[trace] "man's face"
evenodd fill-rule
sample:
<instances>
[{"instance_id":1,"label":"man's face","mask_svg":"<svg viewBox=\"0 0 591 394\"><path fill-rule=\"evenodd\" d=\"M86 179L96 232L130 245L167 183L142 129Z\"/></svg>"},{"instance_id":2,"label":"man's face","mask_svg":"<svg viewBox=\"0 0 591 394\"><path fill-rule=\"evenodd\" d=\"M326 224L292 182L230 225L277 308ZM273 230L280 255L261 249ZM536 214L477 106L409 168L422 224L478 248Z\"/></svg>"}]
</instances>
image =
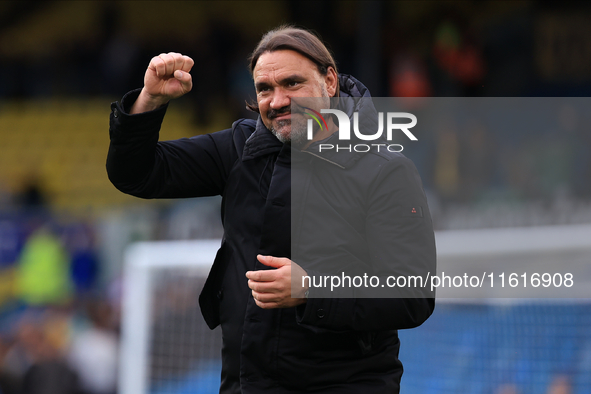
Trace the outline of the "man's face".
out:
<instances>
[{"instance_id":1,"label":"man's face","mask_svg":"<svg viewBox=\"0 0 591 394\"><path fill-rule=\"evenodd\" d=\"M336 73L331 67L326 76L321 75L316 65L306 57L292 50L280 50L272 52L266 52L260 56L253 71L253 76L261 118L266 127L281 141L299 146L304 144L306 137L305 127L294 128L294 135L292 135L291 114L291 97L326 97L328 106L328 98L334 96L336 89Z\"/></svg>"}]
</instances>

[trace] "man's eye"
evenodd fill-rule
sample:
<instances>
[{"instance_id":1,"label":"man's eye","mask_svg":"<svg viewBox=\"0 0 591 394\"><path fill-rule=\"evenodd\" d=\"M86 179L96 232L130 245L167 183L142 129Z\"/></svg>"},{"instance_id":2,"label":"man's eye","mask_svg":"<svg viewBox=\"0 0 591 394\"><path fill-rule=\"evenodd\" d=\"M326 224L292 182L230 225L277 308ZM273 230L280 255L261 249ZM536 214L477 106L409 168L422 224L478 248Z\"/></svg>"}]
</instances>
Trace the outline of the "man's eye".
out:
<instances>
[{"instance_id":1,"label":"man's eye","mask_svg":"<svg viewBox=\"0 0 591 394\"><path fill-rule=\"evenodd\" d=\"M288 86L293 87L297 86L300 83L296 81L292 81L288 83Z\"/></svg>"}]
</instances>

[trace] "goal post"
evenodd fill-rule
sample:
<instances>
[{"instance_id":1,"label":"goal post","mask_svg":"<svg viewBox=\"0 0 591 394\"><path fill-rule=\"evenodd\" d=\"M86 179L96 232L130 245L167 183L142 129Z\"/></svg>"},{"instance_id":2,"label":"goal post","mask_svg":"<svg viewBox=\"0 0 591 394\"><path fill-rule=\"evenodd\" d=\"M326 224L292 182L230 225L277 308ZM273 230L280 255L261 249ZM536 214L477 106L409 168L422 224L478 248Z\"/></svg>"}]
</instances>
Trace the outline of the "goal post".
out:
<instances>
[{"instance_id":1,"label":"goal post","mask_svg":"<svg viewBox=\"0 0 591 394\"><path fill-rule=\"evenodd\" d=\"M120 371L119 386L118 392L122 394L145 394L150 392L150 344L153 338L152 328L154 297L153 289L158 275L164 270L178 270L184 277L195 278L197 282L203 282L207 275L220 245L220 240L198 240L196 241L177 241L143 242L133 244L127 249L124 260L125 264L124 268L123 287L124 294L122 304L121 329ZM206 322L201 322L204 327Z\"/></svg>"}]
</instances>

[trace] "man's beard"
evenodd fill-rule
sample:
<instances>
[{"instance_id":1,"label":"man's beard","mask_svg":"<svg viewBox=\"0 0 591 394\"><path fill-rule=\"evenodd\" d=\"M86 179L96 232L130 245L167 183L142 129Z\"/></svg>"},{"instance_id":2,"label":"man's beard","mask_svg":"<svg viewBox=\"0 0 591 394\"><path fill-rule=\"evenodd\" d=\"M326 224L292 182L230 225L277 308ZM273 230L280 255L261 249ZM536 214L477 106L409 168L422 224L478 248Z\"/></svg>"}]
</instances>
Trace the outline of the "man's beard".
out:
<instances>
[{"instance_id":1,"label":"man's beard","mask_svg":"<svg viewBox=\"0 0 591 394\"><path fill-rule=\"evenodd\" d=\"M286 144L291 145L297 148L302 147L308 142L307 137L307 130L305 120L302 116L292 115L291 119L281 120L277 122L278 127L276 128L272 126L270 131L283 143ZM289 133L285 131L288 126L289 128Z\"/></svg>"},{"instance_id":2,"label":"man's beard","mask_svg":"<svg viewBox=\"0 0 591 394\"><path fill-rule=\"evenodd\" d=\"M289 119L280 120L276 122L276 125L272 123L270 130L282 143L290 145L296 148L303 148L309 141L307 137L307 119L300 113L297 114L293 114ZM282 108L276 111L271 109L267 115L271 119L278 116L291 113L291 106ZM323 107L328 108L330 102L326 88L322 85L322 98L327 98L326 103L323 103Z\"/></svg>"}]
</instances>

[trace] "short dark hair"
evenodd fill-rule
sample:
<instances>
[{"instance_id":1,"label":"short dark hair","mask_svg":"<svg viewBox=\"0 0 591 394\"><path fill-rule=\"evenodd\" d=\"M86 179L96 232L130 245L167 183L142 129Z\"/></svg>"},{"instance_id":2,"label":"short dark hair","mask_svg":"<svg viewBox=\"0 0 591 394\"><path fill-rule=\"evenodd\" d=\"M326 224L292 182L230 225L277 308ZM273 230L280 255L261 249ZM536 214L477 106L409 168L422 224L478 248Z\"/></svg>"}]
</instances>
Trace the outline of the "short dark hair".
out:
<instances>
[{"instance_id":1,"label":"short dark hair","mask_svg":"<svg viewBox=\"0 0 591 394\"><path fill-rule=\"evenodd\" d=\"M305 29L296 27L291 25L283 25L264 34L257 46L249 57L249 68L252 77L255 66L260 56L265 53L280 50L292 50L306 57L316 64L321 75L326 75L330 66L338 73L335 60L329 50L315 34ZM259 113L258 102L246 102L246 108ZM335 97L339 96L340 89L338 79Z\"/></svg>"}]
</instances>

